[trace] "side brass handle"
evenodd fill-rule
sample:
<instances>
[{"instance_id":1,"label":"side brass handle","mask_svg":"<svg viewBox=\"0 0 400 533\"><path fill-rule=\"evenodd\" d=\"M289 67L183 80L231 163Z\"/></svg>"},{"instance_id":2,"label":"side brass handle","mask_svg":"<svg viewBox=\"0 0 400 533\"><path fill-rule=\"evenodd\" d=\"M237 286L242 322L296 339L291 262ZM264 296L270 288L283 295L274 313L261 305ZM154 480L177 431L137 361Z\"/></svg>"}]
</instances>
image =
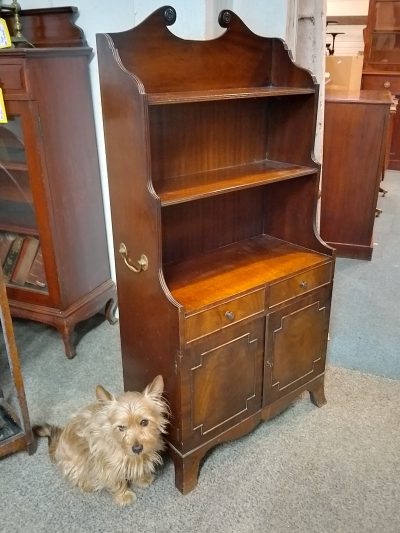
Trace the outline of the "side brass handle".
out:
<instances>
[{"instance_id":1,"label":"side brass handle","mask_svg":"<svg viewBox=\"0 0 400 533\"><path fill-rule=\"evenodd\" d=\"M142 271L146 271L148 268L148 260L146 255L142 254L137 262L137 266L133 265L128 255L127 247L126 247L125 243L121 242L119 248L119 252L126 266L132 271L136 273L140 273Z\"/></svg>"}]
</instances>

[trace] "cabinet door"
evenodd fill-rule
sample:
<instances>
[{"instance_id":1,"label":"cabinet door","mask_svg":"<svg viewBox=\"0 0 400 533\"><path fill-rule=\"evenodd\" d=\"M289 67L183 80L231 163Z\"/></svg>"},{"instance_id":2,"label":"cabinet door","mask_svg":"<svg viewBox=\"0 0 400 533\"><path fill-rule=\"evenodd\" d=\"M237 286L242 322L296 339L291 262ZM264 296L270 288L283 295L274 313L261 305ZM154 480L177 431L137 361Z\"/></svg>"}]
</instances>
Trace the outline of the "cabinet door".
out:
<instances>
[{"instance_id":1,"label":"cabinet door","mask_svg":"<svg viewBox=\"0 0 400 533\"><path fill-rule=\"evenodd\" d=\"M186 451L213 438L251 415L261 408L261 397L265 318L264 317L242 325L234 326L227 331L215 334L189 345L183 357L181 369L182 373L183 439Z\"/></svg>"},{"instance_id":2,"label":"cabinet door","mask_svg":"<svg viewBox=\"0 0 400 533\"><path fill-rule=\"evenodd\" d=\"M265 364L264 369L264 384L263 405L267 405L293 391L324 372L330 307L330 288L315 291L308 296L295 299L293 303L270 314L267 323Z\"/></svg>"},{"instance_id":3,"label":"cabinet door","mask_svg":"<svg viewBox=\"0 0 400 533\"><path fill-rule=\"evenodd\" d=\"M3 251L3 266L10 299L21 299L46 304L52 304L49 292L50 284L45 272L45 266L53 265L53 259L47 211L48 207L45 176L44 175L42 150L40 141L39 120L34 102L18 101L5 101L8 122L0 124L0 245ZM13 242L12 254L2 247L8 247L6 240ZM7 269L4 267L8 260Z\"/></svg>"}]
</instances>

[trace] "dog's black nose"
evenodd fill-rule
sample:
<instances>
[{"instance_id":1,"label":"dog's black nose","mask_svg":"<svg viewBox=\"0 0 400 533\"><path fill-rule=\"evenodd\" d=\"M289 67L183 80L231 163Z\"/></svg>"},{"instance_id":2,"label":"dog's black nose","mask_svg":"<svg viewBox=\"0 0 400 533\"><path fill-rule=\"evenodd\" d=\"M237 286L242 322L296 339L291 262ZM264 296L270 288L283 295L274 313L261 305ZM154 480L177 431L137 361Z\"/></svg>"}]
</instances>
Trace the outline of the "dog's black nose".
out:
<instances>
[{"instance_id":1,"label":"dog's black nose","mask_svg":"<svg viewBox=\"0 0 400 533\"><path fill-rule=\"evenodd\" d=\"M136 454L140 454L142 452L143 448L143 446L139 444L135 444L132 448L132 451Z\"/></svg>"}]
</instances>

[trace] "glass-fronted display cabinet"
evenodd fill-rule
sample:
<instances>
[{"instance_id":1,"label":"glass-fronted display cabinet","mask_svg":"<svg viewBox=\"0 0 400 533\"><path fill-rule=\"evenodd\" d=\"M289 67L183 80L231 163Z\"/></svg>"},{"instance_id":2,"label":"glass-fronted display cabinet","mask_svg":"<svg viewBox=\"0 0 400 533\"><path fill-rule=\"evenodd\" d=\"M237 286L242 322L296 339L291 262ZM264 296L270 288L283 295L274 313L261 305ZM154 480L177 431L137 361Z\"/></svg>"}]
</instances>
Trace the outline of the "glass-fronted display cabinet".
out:
<instances>
[{"instance_id":1,"label":"glass-fronted display cabinet","mask_svg":"<svg viewBox=\"0 0 400 533\"><path fill-rule=\"evenodd\" d=\"M31 453L35 450L35 442L30 423L19 359L15 340L2 270L0 267L0 457L24 449Z\"/></svg>"},{"instance_id":2,"label":"glass-fronted display cabinet","mask_svg":"<svg viewBox=\"0 0 400 533\"><path fill-rule=\"evenodd\" d=\"M372 90L383 89L389 90L394 98L394 109L400 96L400 0L370 0L367 25L364 31L364 60L362 80L362 89ZM399 109L397 112L391 115L388 142L388 169L400 170L400 118Z\"/></svg>"},{"instance_id":3,"label":"glass-fronted display cabinet","mask_svg":"<svg viewBox=\"0 0 400 533\"><path fill-rule=\"evenodd\" d=\"M76 347L74 332L76 324L102 312L110 322L115 322L116 290L111 276L95 130L88 64L92 56L92 50L87 46L83 33L74 23L78 13L74 7L21 10L20 15L24 35L31 47L17 47L0 50L0 85L4 99L5 113L0 124L0 250L10 309L12 316L39 321L57 328L64 342L66 355L71 358L75 355ZM12 34L12 19L4 16Z\"/></svg>"},{"instance_id":4,"label":"glass-fronted display cabinet","mask_svg":"<svg viewBox=\"0 0 400 533\"><path fill-rule=\"evenodd\" d=\"M379 0L371 3L369 24L370 41L366 56L366 61L370 64L374 64L377 68L390 69L394 68L394 65L398 65L400 70L400 1Z\"/></svg>"}]
</instances>

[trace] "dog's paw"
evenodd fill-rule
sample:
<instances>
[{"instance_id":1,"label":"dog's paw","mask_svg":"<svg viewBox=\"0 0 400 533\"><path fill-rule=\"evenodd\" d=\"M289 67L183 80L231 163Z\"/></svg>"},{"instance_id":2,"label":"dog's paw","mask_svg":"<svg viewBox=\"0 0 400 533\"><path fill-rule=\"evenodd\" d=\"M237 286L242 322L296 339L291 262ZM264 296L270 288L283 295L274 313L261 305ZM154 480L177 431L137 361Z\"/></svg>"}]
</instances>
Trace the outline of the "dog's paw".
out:
<instances>
[{"instance_id":1,"label":"dog's paw","mask_svg":"<svg viewBox=\"0 0 400 533\"><path fill-rule=\"evenodd\" d=\"M143 476L139 478L134 481L135 485L141 488L146 488L150 486L154 479L154 475L152 474L144 474Z\"/></svg>"},{"instance_id":2,"label":"dog's paw","mask_svg":"<svg viewBox=\"0 0 400 533\"><path fill-rule=\"evenodd\" d=\"M130 490L126 490L126 491L114 494L114 500L118 505L122 506L126 506L131 504L135 502L137 498L135 493L134 492Z\"/></svg>"}]
</instances>

